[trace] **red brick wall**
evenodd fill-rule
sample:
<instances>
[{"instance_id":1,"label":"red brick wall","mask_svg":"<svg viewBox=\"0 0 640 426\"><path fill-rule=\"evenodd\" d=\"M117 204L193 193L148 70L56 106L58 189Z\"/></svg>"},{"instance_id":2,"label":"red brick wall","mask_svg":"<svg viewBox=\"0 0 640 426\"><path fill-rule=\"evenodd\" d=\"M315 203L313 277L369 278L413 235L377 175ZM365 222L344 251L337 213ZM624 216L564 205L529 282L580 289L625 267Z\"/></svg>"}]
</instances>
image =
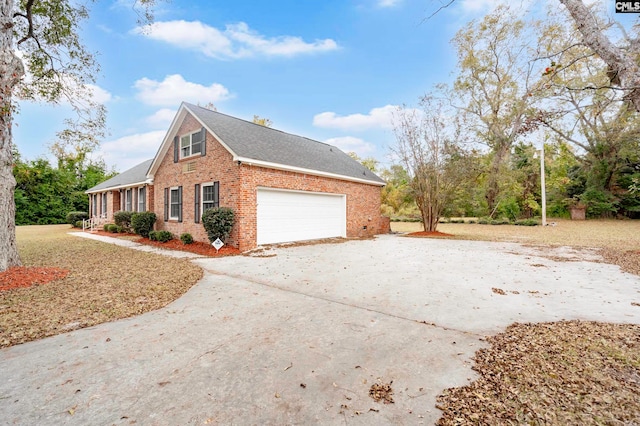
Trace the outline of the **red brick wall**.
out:
<instances>
[{"instance_id":1,"label":"red brick wall","mask_svg":"<svg viewBox=\"0 0 640 426\"><path fill-rule=\"evenodd\" d=\"M190 232L196 241L209 242L201 223L194 223L194 185L216 181L220 181L220 207L232 207L236 214L236 223L227 244L238 247L242 252L256 247L256 192L258 186L287 189L342 194L346 194L347 208L347 237L366 236L389 232L389 222L380 216L380 187L376 186L254 166L246 164L239 165L233 161L231 154L219 144L211 134L207 133L206 156L191 157L181 160L177 163L173 163L173 146L171 146L161 163L154 177L154 210L158 217L155 229L168 230L177 236L184 232ZM183 199L182 222L170 221L164 222L164 188L183 186ZM200 129L200 123L188 114L178 131L178 136ZM186 164L194 162L195 171L185 171Z\"/></svg>"},{"instance_id":2,"label":"red brick wall","mask_svg":"<svg viewBox=\"0 0 640 426\"><path fill-rule=\"evenodd\" d=\"M243 211L241 227L243 231L240 237L240 250L247 250L254 247L257 236L257 226L256 195L258 187L265 187L294 190L342 194L346 194L347 237L357 237L368 236L389 232L389 227L385 225L380 216L380 207L381 187L371 185L285 171L271 169L243 164L241 170L241 207Z\"/></svg>"},{"instance_id":3,"label":"red brick wall","mask_svg":"<svg viewBox=\"0 0 640 426\"><path fill-rule=\"evenodd\" d=\"M216 181L220 181L219 196L220 206L230 207L238 214L239 210L237 200L239 176L239 167L237 163L233 162L232 155L223 147L219 144L211 134L207 131L206 150L206 156L195 156L180 160L177 164L173 162L173 144L169 149L154 176L154 210L157 216L156 229L161 230L167 230L178 236L185 232L191 233L196 241L209 242L203 224L194 222L195 216L194 201L195 193L194 188L195 184L210 183ZM183 197L182 222L172 221L164 222L164 189L177 186L183 186ZM178 131L178 136L200 129L202 125L188 114ZM238 226L235 226L227 244L238 247ZM190 163L195 163L195 171L183 170Z\"/></svg>"}]
</instances>

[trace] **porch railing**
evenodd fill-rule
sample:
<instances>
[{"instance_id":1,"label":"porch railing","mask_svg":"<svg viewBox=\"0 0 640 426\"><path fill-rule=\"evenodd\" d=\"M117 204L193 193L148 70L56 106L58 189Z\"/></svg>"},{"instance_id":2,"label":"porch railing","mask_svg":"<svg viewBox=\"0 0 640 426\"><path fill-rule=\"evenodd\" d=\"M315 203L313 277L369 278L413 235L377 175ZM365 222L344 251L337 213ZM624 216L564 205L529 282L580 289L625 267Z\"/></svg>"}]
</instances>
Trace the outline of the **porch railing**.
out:
<instances>
[{"instance_id":1,"label":"porch railing","mask_svg":"<svg viewBox=\"0 0 640 426\"><path fill-rule=\"evenodd\" d=\"M101 229L104 224L107 223L107 214L101 214L99 215L95 215L88 219L83 219L83 231L87 230L91 232Z\"/></svg>"}]
</instances>

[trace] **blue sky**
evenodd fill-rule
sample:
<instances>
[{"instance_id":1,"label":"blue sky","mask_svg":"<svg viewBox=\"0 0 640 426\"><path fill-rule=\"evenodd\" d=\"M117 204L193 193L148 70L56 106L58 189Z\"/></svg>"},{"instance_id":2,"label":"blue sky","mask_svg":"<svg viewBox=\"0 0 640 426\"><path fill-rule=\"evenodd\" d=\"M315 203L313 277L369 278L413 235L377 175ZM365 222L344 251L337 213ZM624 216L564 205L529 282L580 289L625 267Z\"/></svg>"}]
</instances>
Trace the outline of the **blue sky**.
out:
<instances>
[{"instance_id":1,"label":"blue sky","mask_svg":"<svg viewBox=\"0 0 640 426\"><path fill-rule=\"evenodd\" d=\"M451 80L457 58L449 40L468 20L482 15L495 1L460 0L429 20L424 21L441 3L437 0L331 0L315 1L281 0L274 2L242 0L226 1L187 1L159 2L154 25L143 32L138 26L131 0L97 1L92 6L91 18L83 24L82 35L88 47L97 52L101 70L96 82L95 98L104 101L108 110L107 129L109 133L102 143L99 153L110 167L120 172L153 157L181 101L204 104L213 102L220 112L250 120L254 114L271 119L275 128L333 144L364 157L374 157L388 165L389 148L394 141L390 118L395 105L412 104L435 84ZM48 155L48 147L70 113L66 106L22 102L14 131L14 139L23 158L30 159Z\"/></svg>"}]
</instances>

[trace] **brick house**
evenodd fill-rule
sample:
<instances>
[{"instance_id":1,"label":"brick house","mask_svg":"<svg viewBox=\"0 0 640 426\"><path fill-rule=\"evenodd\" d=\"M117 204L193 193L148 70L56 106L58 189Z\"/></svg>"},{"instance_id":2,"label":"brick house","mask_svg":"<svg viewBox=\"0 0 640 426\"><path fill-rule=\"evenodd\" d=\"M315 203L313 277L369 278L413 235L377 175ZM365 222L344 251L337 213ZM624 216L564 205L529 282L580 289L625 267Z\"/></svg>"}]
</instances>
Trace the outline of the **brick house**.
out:
<instances>
[{"instance_id":1,"label":"brick house","mask_svg":"<svg viewBox=\"0 0 640 426\"><path fill-rule=\"evenodd\" d=\"M101 183L86 191L89 196L89 215L99 223L113 222L113 216L115 212L122 211L142 212L153 209L154 201L154 192L152 182L147 177L147 172L153 160L152 158Z\"/></svg>"},{"instance_id":2,"label":"brick house","mask_svg":"<svg viewBox=\"0 0 640 426\"><path fill-rule=\"evenodd\" d=\"M259 125L187 103L182 103L154 159L139 165L89 190L91 209L100 209L100 194L111 190L112 198L107 195L107 221L118 206L122 211L135 204L134 198L129 204L129 189L145 188L144 194L138 194L138 205L131 211L138 211L142 197L146 200L148 210L154 211L158 218L155 229L171 231L176 236L188 231L198 241L209 242L200 220L202 212L207 208L222 206L233 208L236 216L235 224L227 243L245 251L264 244L334 237L359 237L389 232L389 219L380 216L380 194L384 181L336 147ZM146 167L146 175L141 179L140 171ZM108 182L122 176L121 181Z\"/></svg>"}]
</instances>

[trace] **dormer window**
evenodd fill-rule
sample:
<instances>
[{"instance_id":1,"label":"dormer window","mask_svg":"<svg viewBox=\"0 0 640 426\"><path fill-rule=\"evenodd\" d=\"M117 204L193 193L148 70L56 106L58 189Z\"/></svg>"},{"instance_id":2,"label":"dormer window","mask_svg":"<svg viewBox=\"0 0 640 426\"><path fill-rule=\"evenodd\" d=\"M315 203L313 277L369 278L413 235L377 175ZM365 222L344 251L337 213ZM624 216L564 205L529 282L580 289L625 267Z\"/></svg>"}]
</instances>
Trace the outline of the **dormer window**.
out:
<instances>
[{"instance_id":1,"label":"dormer window","mask_svg":"<svg viewBox=\"0 0 640 426\"><path fill-rule=\"evenodd\" d=\"M196 155L202 155L202 150L203 140L202 136L203 132L201 131L198 131L182 136L181 135L180 140L181 158L184 158Z\"/></svg>"},{"instance_id":2,"label":"dormer window","mask_svg":"<svg viewBox=\"0 0 640 426\"><path fill-rule=\"evenodd\" d=\"M174 138L173 157L174 164L183 159L195 156L206 156L206 131L204 127L200 130L179 136L177 134Z\"/></svg>"}]
</instances>

